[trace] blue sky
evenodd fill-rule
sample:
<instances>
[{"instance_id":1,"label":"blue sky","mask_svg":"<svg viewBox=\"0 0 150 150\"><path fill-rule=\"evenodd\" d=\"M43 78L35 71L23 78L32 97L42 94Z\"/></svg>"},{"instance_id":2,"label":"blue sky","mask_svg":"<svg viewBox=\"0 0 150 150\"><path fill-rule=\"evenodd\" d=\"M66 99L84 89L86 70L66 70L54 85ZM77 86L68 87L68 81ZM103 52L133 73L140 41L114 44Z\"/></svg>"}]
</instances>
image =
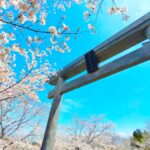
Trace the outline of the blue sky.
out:
<instances>
[{"instance_id":1,"label":"blue sky","mask_svg":"<svg viewBox=\"0 0 150 150\"><path fill-rule=\"evenodd\" d=\"M150 104L150 84L149 80L150 74L150 62L144 63L119 73L93 83L68 93L63 96L62 108L60 113L59 124L63 124L71 122L75 114L81 117L87 117L92 114L105 114L107 119L113 121L116 125L116 131L121 132L129 134L136 128L145 128L145 122L150 119L150 112L149 108ZM149 11L150 1L148 0L121 0L123 1L118 0L118 6L127 6L130 19L126 22L122 21L120 15L109 16L106 12L106 7L110 5L104 2L104 8L99 15L96 26L97 34L91 34L87 32L78 36L77 40L71 39L70 44L72 50L70 53L62 54L55 52L50 57L50 61L57 63L57 68L61 68L68 64L77 58L93 48L108 38L115 33L119 31L129 24L143 15ZM83 6L73 6L71 9L66 11L67 16L66 22L75 29L79 26L81 27L81 31L87 29L87 24L83 22L82 16ZM47 101L51 101L46 98L48 93L54 87L46 84L46 90L40 93L40 97L43 102ZM63 14L63 11L58 13Z\"/></svg>"}]
</instances>

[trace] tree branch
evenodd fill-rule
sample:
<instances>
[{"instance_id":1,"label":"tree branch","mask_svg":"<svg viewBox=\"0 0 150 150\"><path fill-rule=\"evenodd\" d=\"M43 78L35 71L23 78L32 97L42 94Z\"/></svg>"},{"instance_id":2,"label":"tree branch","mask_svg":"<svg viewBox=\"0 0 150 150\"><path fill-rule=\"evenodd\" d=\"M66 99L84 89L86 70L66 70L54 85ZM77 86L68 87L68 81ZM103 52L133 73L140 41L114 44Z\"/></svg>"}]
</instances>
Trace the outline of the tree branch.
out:
<instances>
[{"instance_id":1,"label":"tree branch","mask_svg":"<svg viewBox=\"0 0 150 150\"><path fill-rule=\"evenodd\" d=\"M21 25L11 22L1 19L0 20L1 21L7 24L17 27L21 28L32 31L32 32L39 33L50 34L50 32L49 31L45 31L31 28L26 26ZM57 34L77 34L82 33L84 32L60 32Z\"/></svg>"},{"instance_id":2,"label":"tree branch","mask_svg":"<svg viewBox=\"0 0 150 150\"><path fill-rule=\"evenodd\" d=\"M24 79L32 72L33 68L34 67L32 67L23 78L22 78L15 83L8 87L0 91L0 93L1 93L13 87L18 84ZM1 98L0 100L1 102Z\"/></svg>"}]
</instances>

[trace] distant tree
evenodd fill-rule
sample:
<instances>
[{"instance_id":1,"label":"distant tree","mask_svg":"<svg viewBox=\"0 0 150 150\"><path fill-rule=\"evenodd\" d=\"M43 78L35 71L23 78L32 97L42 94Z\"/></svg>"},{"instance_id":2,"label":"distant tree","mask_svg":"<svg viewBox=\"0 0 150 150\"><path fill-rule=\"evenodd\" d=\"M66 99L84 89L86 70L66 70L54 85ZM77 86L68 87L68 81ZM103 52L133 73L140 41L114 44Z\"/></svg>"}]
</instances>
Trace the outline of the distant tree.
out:
<instances>
[{"instance_id":1,"label":"distant tree","mask_svg":"<svg viewBox=\"0 0 150 150\"><path fill-rule=\"evenodd\" d=\"M9 148L15 143L16 139L18 141L27 141L32 143L33 142L38 142L43 134L43 133L41 129L43 126L43 124L42 124L47 117L46 118L46 113L47 107L43 104L36 104L36 103L32 101L28 102L26 100L24 101L14 100L16 101L9 102L11 101L7 102L6 101L0 102L0 139L10 141L6 143L8 144L2 145L1 144L1 148L6 149L8 146ZM45 118L43 119L42 115L43 116L44 114Z\"/></svg>"},{"instance_id":2,"label":"distant tree","mask_svg":"<svg viewBox=\"0 0 150 150\"><path fill-rule=\"evenodd\" d=\"M95 148L101 149L105 149L112 150L116 148L115 145L112 140L112 136L111 132L114 126L112 122L105 122L104 120L104 116L100 115L101 116L91 116L87 119L81 119L77 117L76 116L73 122L74 122L72 125L68 126L63 126L63 131L61 135L65 135L65 137L61 139L61 137L62 136L58 137L58 140L55 145L59 147L58 149L62 150L59 146L61 142L65 144L61 144L70 150L87 150L85 149L91 150Z\"/></svg>"},{"instance_id":3,"label":"distant tree","mask_svg":"<svg viewBox=\"0 0 150 150\"><path fill-rule=\"evenodd\" d=\"M150 150L150 135L146 130L142 131L139 129L138 129L134 131L133 134L133 135L130 140L131 142L131 147L134 148L142 150Z\"/></svg>"},{"instance_id":4,"label":"distant tree","mask_svg":"<svg viewBox=\"0 0 150 150\"><path fill-rule=\"evenodd\" d=\"M146 129L150 134L150 121L147 121L146 125Z\"/></svg>"},{"instance_id":5,"label":"distant tree","mask_svg":"<svg viewBox=\"0 0 150 150\"><path fill-rule=\"evenodd\" d=\"M144 138L144 133L139 129L138 129L134 131L133 134L133 139L141 143L143 142Z\"/></svg>"}]
</instances>

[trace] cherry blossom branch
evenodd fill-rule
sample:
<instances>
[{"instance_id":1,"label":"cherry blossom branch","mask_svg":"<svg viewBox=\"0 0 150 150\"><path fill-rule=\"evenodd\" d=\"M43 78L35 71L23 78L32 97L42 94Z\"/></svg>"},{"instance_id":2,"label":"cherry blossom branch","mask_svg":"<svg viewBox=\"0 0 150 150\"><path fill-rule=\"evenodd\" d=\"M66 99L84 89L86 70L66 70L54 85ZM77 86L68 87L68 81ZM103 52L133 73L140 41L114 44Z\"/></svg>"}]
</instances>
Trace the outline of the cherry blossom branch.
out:
<instances>
[{"instance_id":1,"label":"cherry blossom branch","mask_svg":"<svg viewBox=\"0 0 150 150\"><path fill-rule=\"evenodd\" d=\"M32 72L33 68L34 67L32 67L23 78L22 78L10 86L0 91L0 93L1 93L8 90L9 89L17 85L18 84L24 79Z\"/></svg>"},{"instance_id":2,"label":"cherry blossom branch","mask_svg":"<svg viewBox=\"0 0 150 150\"><path fill-rule=\"evenodd\" d=\"M34 131L35 131L34 127L29 133L20 139L20 141L23 141L28 138L32 136L35 136ZM14 145L14 141L11 141L11 142L4 146L3 149L4 150L9 146L10 147L13 143ZM19 120L12 122L15 123L21 120L22 116ZM23 116L25 115L24 113ZM11 123L10 125L12 125ZM26 122L25 121L25 123L26 123ZM20 124L20 123L19 122L19 124ZM16 130L15 129L15 131L16 131Z\"/></svg>"},{"instance_id":3,"label":"cherry blossom branch","mask_svg":"<svg viewBox=\"0 0 150 150\"><path fill-rule=\"evenodd\" d=\"M110 128L106 126L107 127L103 127L105 128L103 129L97 134L93 135L93 136L89 142L88 140L88 144L92 143L92 141L98 137L108 129Z\"/></svg>"},{"instance_id":4,"label":"cherry blossom branch","mask_svg":"<svg viewBox=\"0 0 150 150\"><path fill-rule=\"evenodd\" d=\"M0 113L1 117L0 118L1 122L0 120L1 133L0 137L1 139L4 135L3 122L3 108L1 104L0 107Z\"/></svg>"},{"instance_id":5,"label":"cherry blossom branch","mask_svg":"<svg viewBox=\"0 0 150 150\"><path fill-rule=\"evenodd\" d=\"M57 31L58 29L59 28L61 24L64 19L64 17L63 15L60 19L60 20L57 26Z\"/></svg>"},{"instance_id":6,"label":"cherry blossom branch","mask_svg":"<svg viewBox=\"0 0 150 150\"><path fill-rule=\"evenodd\" d=\"M0 99L0 101L10 100L11 99L18 98L23 95L25 94L23 93L22 93L12 96Z\"/></svg>"},{"instance_id":7,"label":"cherry blossom branch","mask_svg":"<svg viewBox=\"0 0 150 150\"><path fill-rule=\"evenodd\" d=\"M105 0L101 0L100 4L99 5L98 10L97 10L95 19L94 24L95 26L98 16L99 12L101 9L102 5L104 1Z\"/></svg>"},{"instance_id":8,"label":"cherry blossom branch","mask_svg":"<svg viewBox=\"0 0 150 150\"><path fill-rule=\"evenodd\" d=\"M115 0L112 0L113 5L117 7L117 5Z\"/></svg>"},{"instance_id":9,"label":"cherry blossom branch","mask_svg":"<svg viewBox=\"0 0 150 150\"><path fill-rule=\"evenodd\" d=\"M29 30L33 32L38 33L50 34L50 32L48 31L39 30L35 29L25 26L21 25L11 22L1 19L0 20L0 21L13 26L18 27ZM83 33L83 31L81 32L62 32L64 33L60 32L57 34L70 34L75 35L81 33Z\"/></svg>"}]
</instances>

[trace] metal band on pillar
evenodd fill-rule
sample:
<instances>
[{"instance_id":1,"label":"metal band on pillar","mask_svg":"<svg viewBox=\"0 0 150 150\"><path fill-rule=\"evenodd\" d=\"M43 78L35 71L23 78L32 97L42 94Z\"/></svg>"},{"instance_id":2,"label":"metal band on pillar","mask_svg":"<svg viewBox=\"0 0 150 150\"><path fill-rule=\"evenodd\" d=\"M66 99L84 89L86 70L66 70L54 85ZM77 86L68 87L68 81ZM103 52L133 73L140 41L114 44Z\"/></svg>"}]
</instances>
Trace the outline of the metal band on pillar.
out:
<instances>
[{"instance_id":1,"label":"metal band on pillar","mask_svg":"<svg viewBox=\"0 0 150 150\"><path fill-rule=\"evenodd\" d=\"M92 73L98 70L98 60L96 56L94 51L92 50L86 54L85 54L84 58L85 56L85 60L87 71L88 73Z\"/></svg>"}]
</instances>

